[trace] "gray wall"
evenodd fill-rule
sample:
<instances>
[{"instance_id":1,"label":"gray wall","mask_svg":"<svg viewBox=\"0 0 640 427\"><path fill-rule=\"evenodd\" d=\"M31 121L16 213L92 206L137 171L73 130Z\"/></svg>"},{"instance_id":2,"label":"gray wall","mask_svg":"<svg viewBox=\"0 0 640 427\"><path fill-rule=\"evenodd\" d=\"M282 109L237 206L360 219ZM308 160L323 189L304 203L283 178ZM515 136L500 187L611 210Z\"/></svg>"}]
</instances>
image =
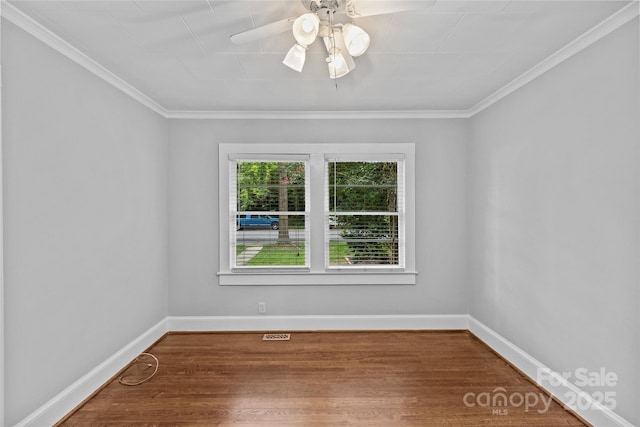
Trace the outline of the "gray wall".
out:
<instances>
[{"instance_id":1,"label":"gray wall","mask_svg":"<svg viewBox=\"0 0 640 427\"><path fill-rule=\"evenodd\" d=\"M6 335L6 425L12 425L39 407L167 315L167 129L165 120L84 69L8 23L2 22L4 183Z\"/></svg>"},{"instance_id":2,"label":"gray wall","mask_svg":"<svg viewBox=\"0 0 640 427\"><path fill-rule=\"evenodd\" d=\"M257 301L266 301L268 314L279 315L384 314L462 314L468 312L466 281L466 170L467 124L463 120L214 120L206 121L170 121L170 286L170 315L257 315ZM416 142L417 217L416 262L418 269L417 286L261 286L246 287L218 286L218 239L227 237L218 235L218 144L238 142L266 143L324 143L342 141L363 143L363 151L370 142Z\"/></svg>"},{"instance_id":3,"label":"gray wall","mask_svg":"<svg viewBox=\"0 0 640 427\"><path fill-rule=\"evenodd\" d=\"M471 120L470 173L469 177L471 242L470 295L472 315L556 371L574 373L579 367L594 371L602 367L619 375L619 386L606 389L617 392L617 413L640 425L637 399L640 394L640 294L640 164L638 23L637 19L538 78Z\"/></svg>"}]
</instances>

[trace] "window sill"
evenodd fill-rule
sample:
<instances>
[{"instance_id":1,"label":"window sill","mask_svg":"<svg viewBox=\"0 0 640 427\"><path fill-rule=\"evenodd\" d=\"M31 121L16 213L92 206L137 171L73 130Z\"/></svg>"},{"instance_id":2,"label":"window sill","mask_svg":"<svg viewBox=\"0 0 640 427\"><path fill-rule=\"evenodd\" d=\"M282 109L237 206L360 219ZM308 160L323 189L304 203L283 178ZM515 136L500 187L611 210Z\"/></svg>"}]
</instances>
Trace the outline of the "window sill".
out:
<instances>
[{"instance_id":1,"label":"window sill","mask_svg":"<svg viewBox=\"0 0 640 427\"><path fill-rule=\"evenodd\" d=\"M418 272L376 271L372 269L367 271L362 270L351 272L344 271L310 272L284 272L280 271L242 272L218 272L219 285L227 286L231 285L246 286L281 286L310 285L415 285Z\"/></svg>"}]
</instances>

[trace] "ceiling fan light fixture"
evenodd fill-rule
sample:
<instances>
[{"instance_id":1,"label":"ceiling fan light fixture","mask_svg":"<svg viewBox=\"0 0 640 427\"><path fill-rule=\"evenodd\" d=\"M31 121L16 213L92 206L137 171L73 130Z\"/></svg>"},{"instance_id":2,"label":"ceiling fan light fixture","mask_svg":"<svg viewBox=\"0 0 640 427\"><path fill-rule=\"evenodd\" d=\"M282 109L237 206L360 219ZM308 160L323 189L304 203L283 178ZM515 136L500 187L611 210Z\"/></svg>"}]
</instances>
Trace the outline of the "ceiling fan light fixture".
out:
<instances>
[{"instance_id":1,"label":"ceiling fan light fixture","mask_svg":"<svg viewBox=\"0 0 640 427\"><path fill-rule=\"evenodd\" d=\"M348 23L343 26L343 34L345 45L351 56L356 57L365 53L370 44L370 36L362 28L350 23Z\"/></svg>"},{"instance_id":2,"label":"ceiling fan light fixture","mask_svg":"<svg viewBox=\"0 0 640 427\"><path fill-rule=\"evenodd\" d=\"M306 58L306 50L318 38L323 39L329 55L327 61L331 78L337 78L345 75L355 68L354 58L362 55L367 51L370 44L370 36L365 30L349 21L359 18L402 12L432 7L432 1L417 1L389 0L381 1L359 0L301 0L307 12L297 17L292 17L269 23L231 36L231 42L239 44L259 41L260 39L289 31L293 33L296 43L287 53L282 63L295 70L301 72Z\"/></svg>"},{"instance_id":3,"label":"ceiling fan light fixture","mask_svg":"<svg viewBox=\"0 0 640 427\"><path fill-rule=\"evenodd\" d=\"M306 47L296 43L288 52L283 61L283 64L297 72L302 72L306 58Z\"/></svg>"},{"instance_id":4,"label":"ceiling fan light fixture","mask_svg":"<svg viewBox=\"0 0 640 427\"><path fill-rule=\"evenodd\" d=\"M340 49L335 48L330 54L327 60L328 69L330 78L333 79L341 78L350 72L355 68L355 63L347 52L343 53Z\"/></svg>"},{"instance_id":5,"label":"ceiling fan light fixture","mask_svg":"<svg viewBox=\"0 0 640 427\"><path fill-rule=\"evenodd\" d=\"M292 29L294 37L299 44L305 46L311 45L316 39L320 25L320 18L314 13L306 13L295 19Z\"/></svg>"}]
</instances>

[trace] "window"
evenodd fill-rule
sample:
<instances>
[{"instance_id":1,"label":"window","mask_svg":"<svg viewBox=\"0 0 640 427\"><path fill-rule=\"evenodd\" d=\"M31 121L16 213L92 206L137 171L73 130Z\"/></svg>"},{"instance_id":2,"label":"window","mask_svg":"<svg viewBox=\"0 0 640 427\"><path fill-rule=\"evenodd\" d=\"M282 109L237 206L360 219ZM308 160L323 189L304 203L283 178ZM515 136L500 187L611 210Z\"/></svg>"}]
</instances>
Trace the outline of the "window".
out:
<instances>
[{"instance_id":1,"label":"window","mask_svg":"<svg viewBox=\"0 0 640 427\"><path fill-rule=\"evenodd\" d=\"M414 145L402 144L221 144L219 152L220 256L219 284L229 285L415 284L414 225Z\"/></svg>"}]
</instances>

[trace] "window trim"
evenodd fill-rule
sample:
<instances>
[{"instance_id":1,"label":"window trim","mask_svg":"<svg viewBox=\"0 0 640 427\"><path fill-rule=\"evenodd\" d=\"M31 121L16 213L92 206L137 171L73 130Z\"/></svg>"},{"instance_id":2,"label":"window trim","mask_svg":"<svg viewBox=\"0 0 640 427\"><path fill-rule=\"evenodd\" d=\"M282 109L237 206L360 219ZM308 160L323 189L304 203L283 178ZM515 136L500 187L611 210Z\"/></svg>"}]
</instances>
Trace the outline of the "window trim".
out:
<instances>
[{"instance_id":1,"label":"window trim","mask_svg":"<svg viewBox=\"0 0 640 427\"><path fill-rule=\"evenodd\" d=\"M274 144L258 143L221 143L219 147L218 171L219 179L219 192L218 196L219 210L219 266L218 279L219 285L409 285L416 284L415 240L415 143L366 143L321 144L306 143L296 144L278 143ZM308 270L303 271L284 268L275 268L255 269L239 271L231 268L231 257L229 245L230 221L232 209L229 204L230 182L230 160L238 159L263 158L267 157L276 159L281 155L291 157L308 155L309 176L310 182L309 206L310 261ZM324 251L328 220L324 211L325 195L325 160L332 156L362 160L383 159L385 155L402 156L404 160L405 227L404 236L404 267L388 266L369 266L356 269L334 267L326 268ZM323 191L318 191L321 185Z\"/></svg>"}]
</instances>

